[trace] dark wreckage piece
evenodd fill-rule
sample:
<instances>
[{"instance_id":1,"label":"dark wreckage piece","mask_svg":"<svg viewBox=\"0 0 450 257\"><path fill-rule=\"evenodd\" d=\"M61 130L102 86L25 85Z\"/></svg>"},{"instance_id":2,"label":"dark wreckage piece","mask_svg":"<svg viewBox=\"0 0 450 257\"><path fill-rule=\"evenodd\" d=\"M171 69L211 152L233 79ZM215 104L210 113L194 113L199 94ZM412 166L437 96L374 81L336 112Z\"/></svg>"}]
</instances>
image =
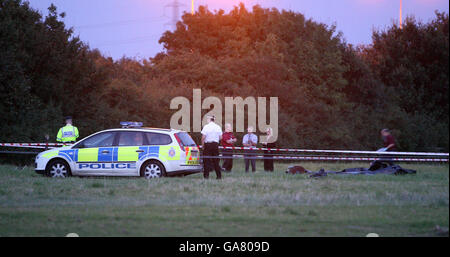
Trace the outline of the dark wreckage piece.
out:
<instances>
[{"instance_id":1,"label":"dark wreckage piece","mask_svg":"<svg viewBox=\"0 0 450 257\"><path fill-rule=\"evenodd\" d=\"M322 169L316 172L308 172L313 174L310 175L311 178L315 178L327 176L328 174L347 175L374 175L379 174L396 175L415 174L418 172L415 170L402 168L400 165L393 164L393 165L380 161L374 161L369 168L350 168L339 171L326 171Z\"/></svg>"}]
</instances>

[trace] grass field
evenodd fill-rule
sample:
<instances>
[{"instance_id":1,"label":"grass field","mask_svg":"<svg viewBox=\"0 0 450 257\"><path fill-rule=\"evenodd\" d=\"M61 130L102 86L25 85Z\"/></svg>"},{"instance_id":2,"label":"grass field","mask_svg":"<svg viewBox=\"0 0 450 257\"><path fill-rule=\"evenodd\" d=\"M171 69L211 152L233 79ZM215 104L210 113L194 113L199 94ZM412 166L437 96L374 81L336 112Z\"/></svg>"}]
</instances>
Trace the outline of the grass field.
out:
<instances>
[{"instance_id":1,"label":"grass field","mask_svg":"<svg viewBox=\"0 0 450 257\"><path fill-rule=\"evenodd\" d=\"M220 181L215 180L215 174L210 174L212 179L204 181L200 173L185 177L150 180L139 178L84 178L52 179L35 174L32 168L0 165L0 236L63 236L72 232L84 236L364 236L369 233L377 233L381 236L448 236L449 216L449 165L427 165L405 164L401 166L418 170L418 174L401 176L387 175L366 176L362 175L343 176L335 175L313 180L306 175L288 175L283 172L291 164L277 163L273 174L260 171L254 174L244 174L242 162L236 160L233 174L224 173L224 179ZM315 170L322 168L337 170L350 167L367 167L367 163L311 163L300 163L308 169ZM262 163L257 163L257 167L262 167Z\"/></svg>"}]
</instances>

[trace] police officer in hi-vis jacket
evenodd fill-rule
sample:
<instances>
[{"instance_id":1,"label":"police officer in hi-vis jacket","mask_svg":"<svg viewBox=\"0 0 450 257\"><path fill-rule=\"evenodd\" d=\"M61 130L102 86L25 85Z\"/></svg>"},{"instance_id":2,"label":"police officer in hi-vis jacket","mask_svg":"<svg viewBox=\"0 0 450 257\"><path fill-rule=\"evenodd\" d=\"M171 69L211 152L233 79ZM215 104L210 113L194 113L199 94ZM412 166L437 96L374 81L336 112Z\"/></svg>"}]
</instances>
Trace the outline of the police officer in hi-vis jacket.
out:
<instances>
[{"instance_id":1,"label":"police officer in hi-vis jacket","mask_svg":"<svg viewBox=\"0 0 450 257\"><path fill-rule=\"evenodd\" d=\"M66 124L65 126L60 128L57 135L57 142L68 143L75 143L77 138L79 137L79 133L77 127L73 126L72 123L72 117L68 116L65 118Z\"/></svg>"}]
</instances>

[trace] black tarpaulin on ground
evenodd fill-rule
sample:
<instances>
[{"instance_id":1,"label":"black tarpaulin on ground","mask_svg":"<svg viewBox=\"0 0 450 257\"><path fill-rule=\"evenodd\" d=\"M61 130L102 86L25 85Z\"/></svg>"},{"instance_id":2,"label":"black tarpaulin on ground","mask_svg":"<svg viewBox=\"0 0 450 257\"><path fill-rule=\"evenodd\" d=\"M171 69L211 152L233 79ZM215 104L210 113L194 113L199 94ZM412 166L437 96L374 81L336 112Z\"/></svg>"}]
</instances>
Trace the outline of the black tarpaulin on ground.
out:
<instances>
[{"instance_id":1,"label":"black tarpaulin on ground","mask_svg":"<svg viewBox=\"0 0 450 257\"><path fill-rule=\"evenodd\" d=\"M339 171L331 171L322 169L316 172L307 170L301 166L290 166L286 172L292 174L311 174L310 177L321 177L329 175L327 174L344 175L370 175L383 174L394 175L415 174L417 170L406 169L397 164L393 164L388 162L380 161L375 161L371 163L370 168L350 168Z\"/></svg>"}]
</instances>

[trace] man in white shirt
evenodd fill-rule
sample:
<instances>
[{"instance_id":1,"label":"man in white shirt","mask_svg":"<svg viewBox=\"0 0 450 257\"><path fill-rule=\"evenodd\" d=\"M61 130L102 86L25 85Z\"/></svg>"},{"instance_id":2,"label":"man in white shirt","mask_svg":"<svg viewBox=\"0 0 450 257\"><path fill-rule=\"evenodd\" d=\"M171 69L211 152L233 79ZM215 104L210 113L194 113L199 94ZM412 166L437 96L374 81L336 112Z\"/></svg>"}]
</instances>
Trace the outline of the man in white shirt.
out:
<instances>
[{"instance_id":1,"label":"man in white shirt","mask_svg":"<svg viewBox=\"0 0 450 257\"><path fill-rule=\"evenodd\" d=\"M215 123L215 116L208 116L208 124L204 126L201 132L202 134L202 140L203 156L209 156L204 158L203 159L204 168L203 171L205 180L209 178L209 172L214 169L216 173L216 178L221 180L221 169L219 163L220 159L218 158L219 154L219 148L218 150L219 143L222 138L222 130L220 126ZM212 157L214 158L207 158Z\"/></svg>"},{"instance_id":2,"label":"man in white shirt","mask_svg":"<svg viewBox=\"0 0 450 257\"><path fill-rule=\"evenodd\" d=\"M247 130L248 132L243 138L243 146L251 148L256 147L258 139L256 135L253 132L253 127L249 126ZM256 163L255 154L256 152L252 150L248 150L245 152L247 152L244 156L245 168L245 172L249 172L249 163L251 163L252 168L252 172L256 172Z\"/></svg>"}]
</instances>

